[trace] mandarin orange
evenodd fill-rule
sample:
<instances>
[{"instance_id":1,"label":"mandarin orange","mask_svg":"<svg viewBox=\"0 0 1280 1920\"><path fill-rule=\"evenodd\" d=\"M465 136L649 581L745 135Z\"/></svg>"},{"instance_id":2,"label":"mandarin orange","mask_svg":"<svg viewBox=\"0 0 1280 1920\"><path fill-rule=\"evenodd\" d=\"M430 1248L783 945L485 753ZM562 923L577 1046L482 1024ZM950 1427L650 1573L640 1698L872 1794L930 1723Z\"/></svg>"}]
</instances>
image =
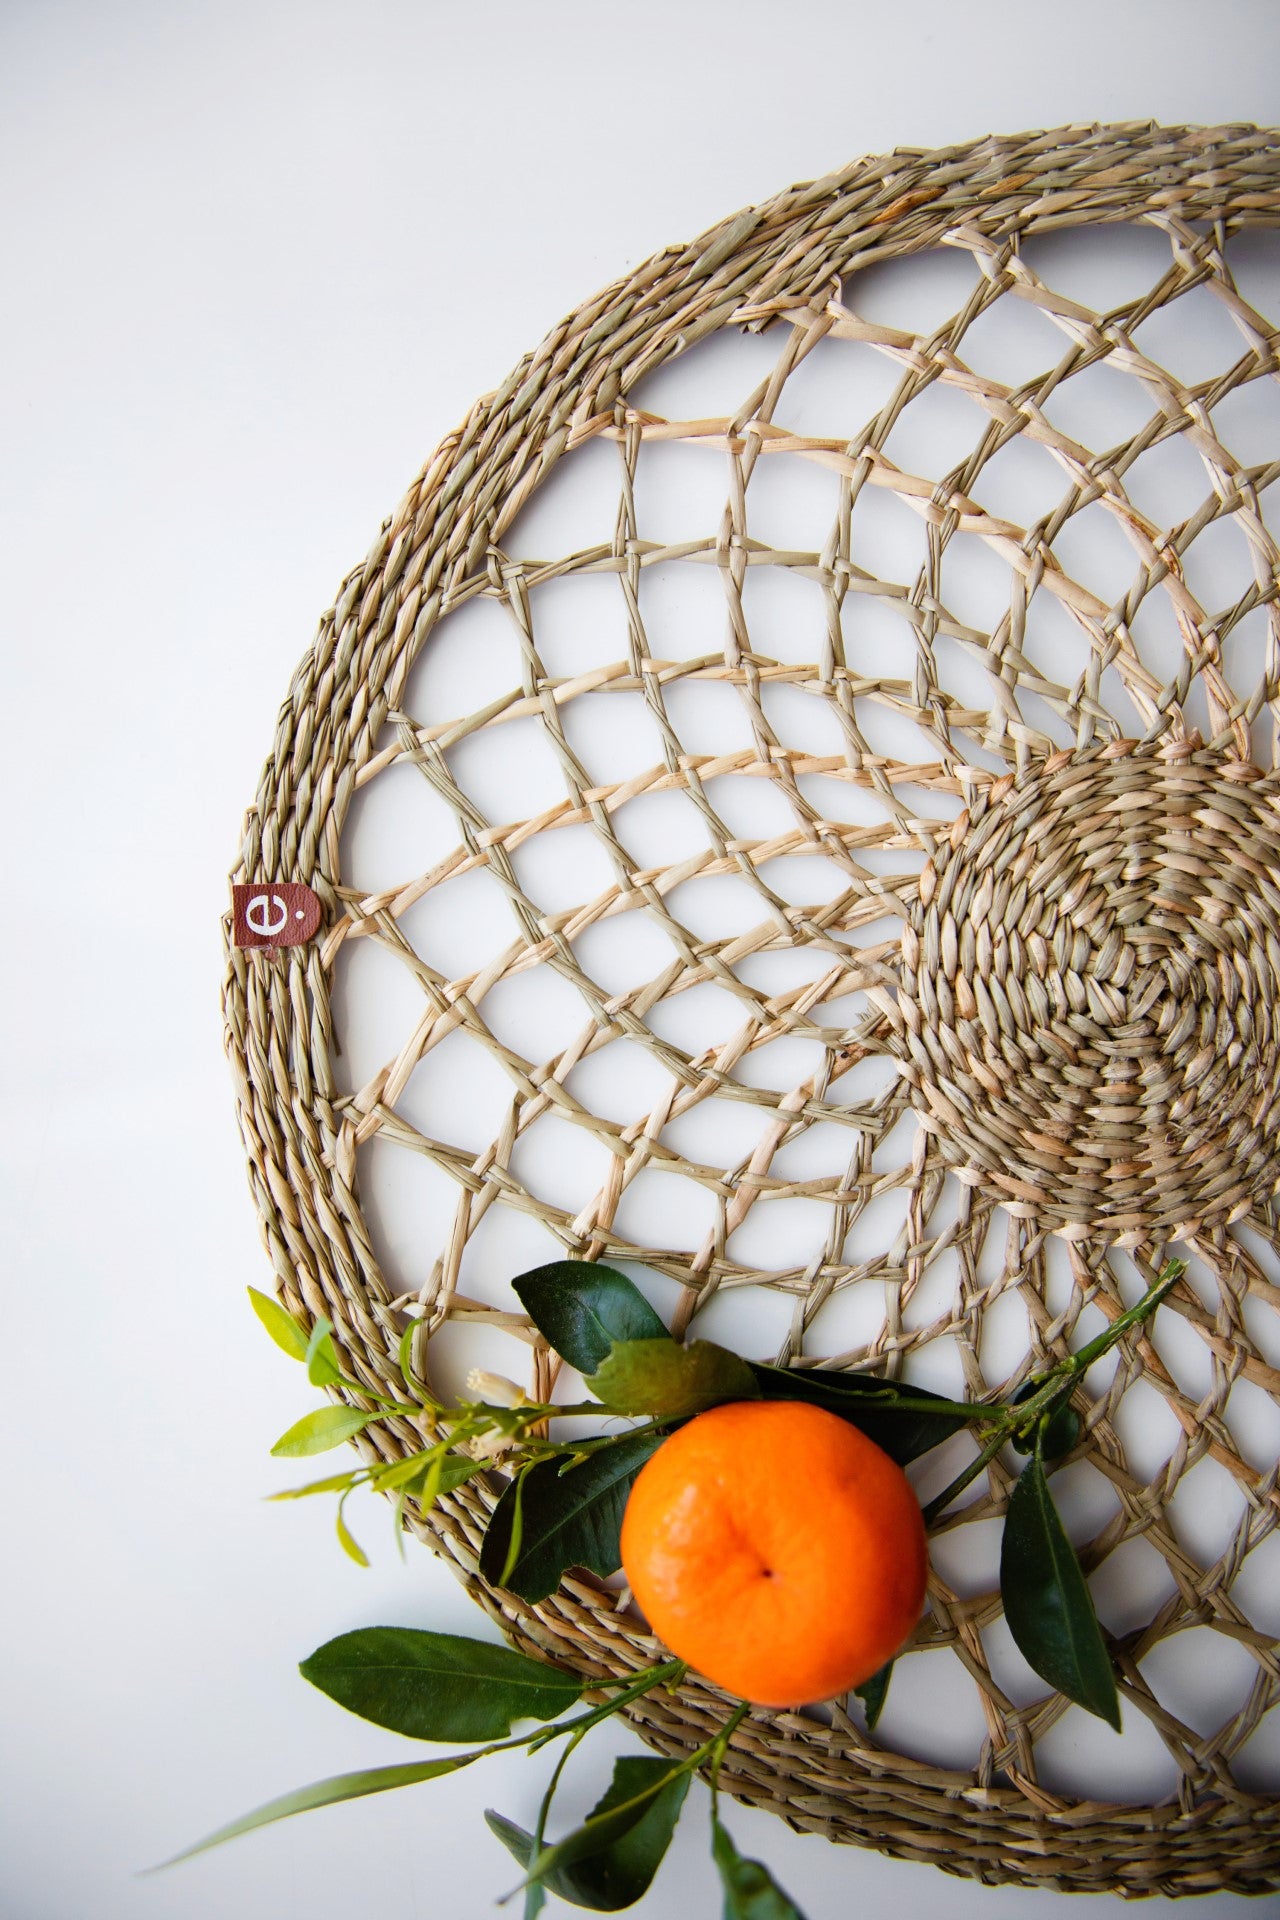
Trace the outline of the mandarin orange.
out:
<instances>
[{"instance_id":1,"label":"mandarin orange","mask_svg":"<svg viewBox=\"0 0 1280 1920\"><path fill-rule=\"evenodd\" d=\"M899 1465L854 1427L820 1408L800 1402L762 1400L721 1405L693 1419L669 1437L641 1470L627 1502L621 1534L622 1564L635 1598L653 1630L677 1656L725 1690L758 1704L791 1708L842 1694L877 1672L909 1638L923 1607L927 1566L924 1529L919 1502Z\"/></svg>"}]
</instances>

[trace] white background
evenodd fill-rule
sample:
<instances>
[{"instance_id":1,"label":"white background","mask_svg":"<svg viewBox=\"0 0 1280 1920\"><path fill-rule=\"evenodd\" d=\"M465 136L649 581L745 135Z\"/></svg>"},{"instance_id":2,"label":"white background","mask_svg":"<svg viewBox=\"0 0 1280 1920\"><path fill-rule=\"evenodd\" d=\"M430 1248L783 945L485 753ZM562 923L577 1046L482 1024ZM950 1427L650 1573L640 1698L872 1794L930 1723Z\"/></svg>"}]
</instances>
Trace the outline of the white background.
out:
<instances>
[{"instance_id":1,"label":"white background","mask_svg":"<svg viewBox=\"0 0 1280 1920\"><path fill-rule=\"evenodd\" d=\"M153 1879L136 1872L238 1811L304 1780L412 1752L326 1703L293 1670L320 1640L375 1619L488 1631L445 1571L419 1550L402 1566L378 1510L358 1514L375 1566L364 1574L340 1558L321 1506L266 1507L260 1496L282 1482L266 1448L311 1398L250 1320L243 1287L268 1281L244 1180L217 1012L224 877L289 678L338 582L440 437L564 311L658 247L861 153L1083 119L1276 120L1280 18L1270 0L884 7L821 0L547 4L78 5L5 0L0 12L4 283L0 313L8 859L3 1126L5 1514L0 1906L6 1920L283 1920L317 1911L479 1919L515 1876L480 1819L489 1803L528 1824L536 1788L519 1761L296 1821ZM811 1920L937 1903L952 1915L1056 1913L1064 1897L988 1889L794 1835L773 1818L731 1811L742 1847L765 1857ZM645 1911L716 1911L698 1789ZM1236 1911L1220 1897L1187 1903L1185 1912Z\"/></svg>"}]
</instances>

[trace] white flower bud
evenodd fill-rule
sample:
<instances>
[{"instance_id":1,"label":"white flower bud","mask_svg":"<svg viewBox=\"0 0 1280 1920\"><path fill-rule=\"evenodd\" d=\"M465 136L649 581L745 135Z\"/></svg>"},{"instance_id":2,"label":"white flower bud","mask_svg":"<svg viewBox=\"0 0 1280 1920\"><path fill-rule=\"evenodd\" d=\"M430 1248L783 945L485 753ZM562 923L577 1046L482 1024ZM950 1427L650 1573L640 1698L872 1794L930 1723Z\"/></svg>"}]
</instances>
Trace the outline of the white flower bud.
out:
<instances>
[{"instance_id":1,"label":"white flower bud","mask_svg":"<svg viewBox=\"0 0 1280 1920\"><path fill-rule=\"evenodd\" d=\"M472 1369L467 1378L467 1389L487 1404L513 1409L527 1404L527 1396L524 1390L506 1377L481 1369Z\"/></svg>"}]
</instances>

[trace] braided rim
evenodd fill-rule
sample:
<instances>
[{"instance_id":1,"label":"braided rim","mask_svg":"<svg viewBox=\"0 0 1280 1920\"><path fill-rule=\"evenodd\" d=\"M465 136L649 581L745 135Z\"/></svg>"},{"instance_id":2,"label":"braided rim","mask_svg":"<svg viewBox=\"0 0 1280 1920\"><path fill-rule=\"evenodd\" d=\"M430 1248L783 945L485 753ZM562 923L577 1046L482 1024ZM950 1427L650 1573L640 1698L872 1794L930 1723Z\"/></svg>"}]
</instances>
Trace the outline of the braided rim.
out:
<instances>
[{"instance_id":1,"label":"braided rim","mask_svg":"<svg viewBox=\"0 0 1280 1920\"><path fill-rule=\"evenodd\" d=\"M290 686L233 877L240 881L304 880L338 914L339 836L356 783L434 623L484 586L493 546L566 449L617 423L619 401L648 371L734 319L762 324L779 311L824 298L832 282L856 267L933 247L957 231L1000 245L1035 231L1141 217L1274 226L1280 213L1280 152L1275 134L1246 127L1164 129L1145 123L1033 133L869 159L736 215L684 247L665 249L572 314L444 442L344 585ZM744 1723L721 1782L740 1798L782 1813L792 1825L994 1882L1130 1892L1263 1891L1280 1873L1276 1807L1254 1796L1152 1808L1079 1804L991 1785L866 1746L847 1721L826 1729L794 1717L755 1713ZM282 1294L294 1310L335 1319L352 1371L372 1385L389 1375L398 1333L352 1183L337 1165L329 980L320 948L267 957L228 947L224 1011L251 1187ZM555 1598L533 1609L486 1589L474 1573L485 1499L467 1487L445 1501L425 1531L508 1635L592 1675L643 1665L641 1646L591 1589L569 1580ZM724 1713L715 1690L689 1683L675 1697L637 1702L631 1717L661 1751L687 1752ZM417 1438L391 1421L376 1430L376 1451L394 1458Z\"/></svg>"}]
</instances>

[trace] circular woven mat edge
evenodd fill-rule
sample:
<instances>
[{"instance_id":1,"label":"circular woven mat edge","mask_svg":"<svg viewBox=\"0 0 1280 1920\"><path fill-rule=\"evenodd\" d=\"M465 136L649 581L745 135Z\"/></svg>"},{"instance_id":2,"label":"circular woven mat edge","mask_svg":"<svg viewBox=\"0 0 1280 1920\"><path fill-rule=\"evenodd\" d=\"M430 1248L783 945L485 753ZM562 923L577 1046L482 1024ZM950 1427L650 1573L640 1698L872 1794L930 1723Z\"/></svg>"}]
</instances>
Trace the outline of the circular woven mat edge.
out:
<instances>
[{"instance_id":1,"label":"circular woven mat edge","mask_svg":"<svg viewBox=\"0 0 1280 1920\"><path fill-rule=\"evenodd\" d=\"M486 575L491 547L564 452L587 438L641 377L729 321L763 325L774 308L819 298L851 268L931 248L960 225L999 238L1162 212L1187 221L1280 224L1280 135L1248 126L1179 129L1131 122L995 137L932 152L910 149L868 159L739 213L685 246L664 249L571 314L446 438L347 580L290 685L232 879L242 882L304 881L336 912L340 831L360 772L431 628ZM1025 1794L895 1756L799 1718L756 1712L744 1723L721 1778L727 1790L806 1829L987 1882L1142 1895L1264 1891L1280 1880L1280 1819L1275 1803L1206 1801L1192 1809L1030 1803ZM282 1297L296 1313L334 1318L351 1368L374 1385L393 1369L397 1330L355 1196L335 1176L330 985L316 947L276 956L234 950L226 918L225 1032L254 1199ZM474 1569L486 1502L467 1487L444 1500L424 1532L508 1636L591 1675L639 1666L635 1643L592 1589L569 1579L553 1599L533 1609L484 1587ZM664 1752L685 1752L724 1716L723 1696L692 1682L676 1696L638 1701L631 1717L648 1742ZM376 1430L376 1453L394 1458L419 1440L390 1422Z\"/></svg>"}]
</instances>

